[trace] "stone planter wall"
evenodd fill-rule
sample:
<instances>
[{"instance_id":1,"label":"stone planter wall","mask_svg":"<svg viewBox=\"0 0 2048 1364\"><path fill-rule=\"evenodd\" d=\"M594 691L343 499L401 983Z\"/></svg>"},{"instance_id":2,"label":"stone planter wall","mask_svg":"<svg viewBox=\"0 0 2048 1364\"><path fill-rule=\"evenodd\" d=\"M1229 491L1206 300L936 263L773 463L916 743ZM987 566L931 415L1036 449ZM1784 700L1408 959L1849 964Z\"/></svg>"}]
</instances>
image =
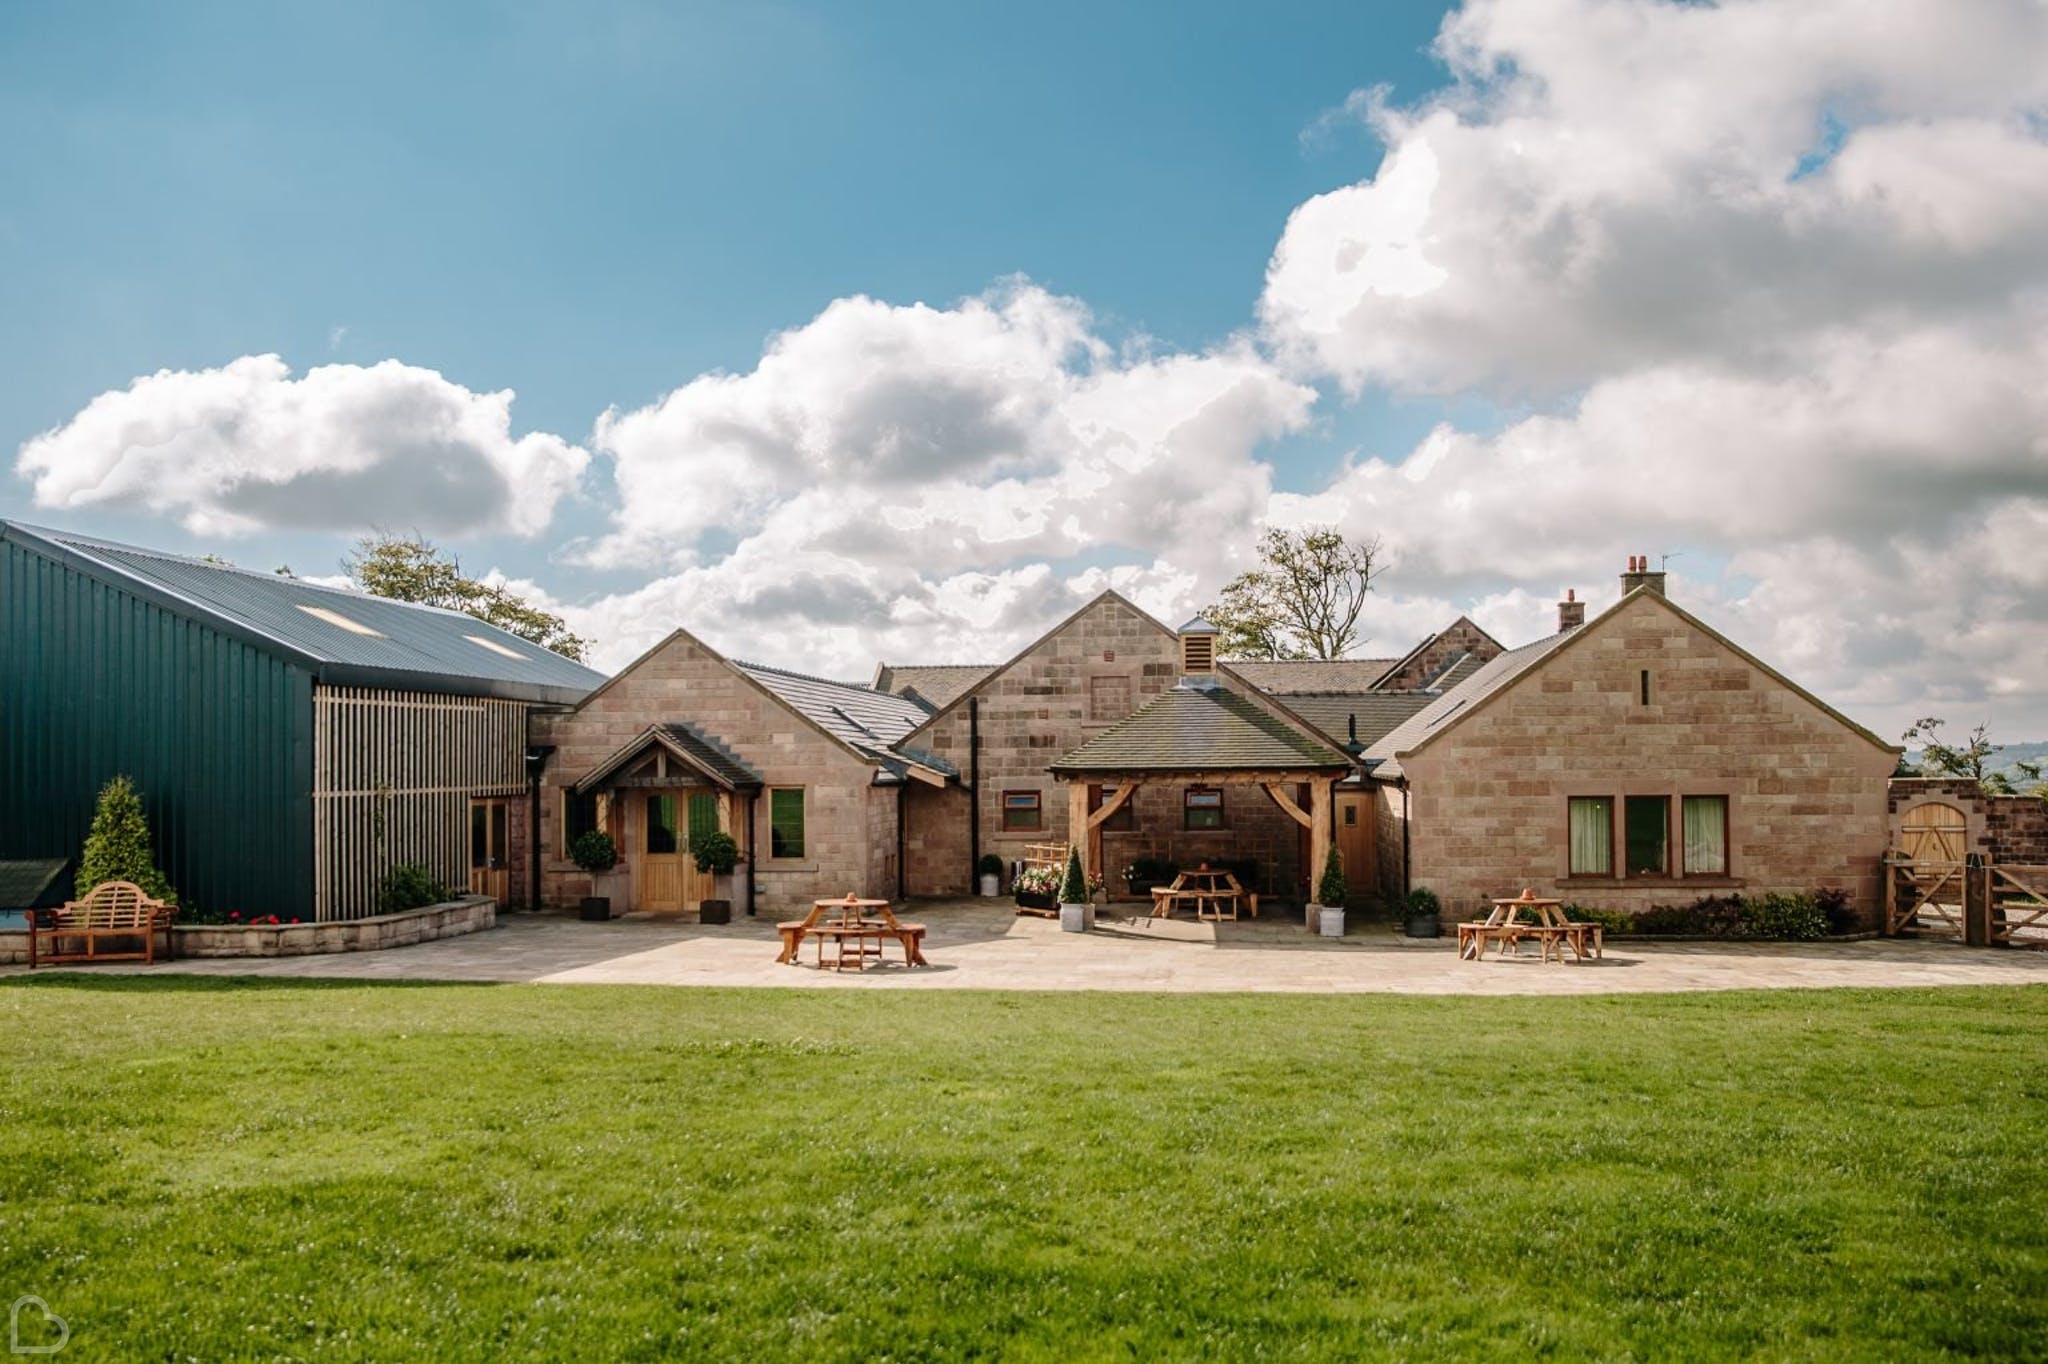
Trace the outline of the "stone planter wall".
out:
<instances>
[{"instance_id":1,"label":"stone planter wall","mask_svg":"<svg viewBox=\"0 0 2048 1364\"><path fill-rule=\"evenodd\" d=\"M235 926L227 925L181 925L173 928L177 957L275 957L376 950L455 936L495 926L497 901L486 897L469 897L400 913L334 923ZM23 931L0 933L0 965L27 963L27 933Z\"/></svg>"}]
</instances>

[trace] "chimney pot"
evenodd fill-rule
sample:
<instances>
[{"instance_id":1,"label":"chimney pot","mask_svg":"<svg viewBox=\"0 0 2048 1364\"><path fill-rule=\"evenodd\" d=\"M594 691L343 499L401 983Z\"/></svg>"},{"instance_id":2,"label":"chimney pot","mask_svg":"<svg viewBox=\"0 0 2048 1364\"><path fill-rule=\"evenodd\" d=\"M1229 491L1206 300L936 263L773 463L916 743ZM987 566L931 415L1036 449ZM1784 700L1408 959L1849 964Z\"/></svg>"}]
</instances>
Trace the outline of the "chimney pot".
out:
<instances>
[{"instance_id":1,"label":"chimney pot","mask_svg":"<svg viewBox=\"0 0 2048 1364\"><path fill-rule=\"evenodd\" d=\"M1576 600L1575 589L1568 589L1567 598L1558 604L1559 616L1558 632L1563 633L1583 625L1585 620L1585 604Z\"/></svg>"},{"instance_id":2,"label":"chimney pot","mask_svg":"<svg viewBox=\"0 0 2048 1364\"><path fill-rule=\"evenodd\" d=\"M1648 569L1648 555L1631 555L1629 559L1629 567L1622 577L1622 589L1624 596L1636 589L1646 587L1660 595L1665 595L1666 572L1661 569L1653 571Z\"/></svg>"}]
</instances>

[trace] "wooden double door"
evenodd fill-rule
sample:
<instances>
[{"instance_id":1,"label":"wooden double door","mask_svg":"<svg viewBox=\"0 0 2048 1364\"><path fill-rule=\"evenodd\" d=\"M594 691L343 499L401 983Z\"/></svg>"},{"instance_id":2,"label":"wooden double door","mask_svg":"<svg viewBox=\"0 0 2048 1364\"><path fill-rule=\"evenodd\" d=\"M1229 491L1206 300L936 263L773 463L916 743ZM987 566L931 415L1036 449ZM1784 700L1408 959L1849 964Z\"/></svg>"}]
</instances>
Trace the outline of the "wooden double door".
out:
<instances>
[{"instance_id":1,"label":"wooden double door","mask_svg":"<svg viewBox=\"0 0 2048 1364\"><path fill-rule=\"evenodd\" d=\"M469 866L468 887L471 893L489 896L504 904L510 890L509 797L472 798L469 804Z\"/></svg>"},{"instance_id":2,"label":"wooden double door","mask_svg":"<svg viewBox=\"0 0 2048 1364\"><path fill-rule=\"evenodd\" d=\"M693 834L720 829L718 798L712 791L677 788L660 790L636 790L627 795L629 836L635 857L634 876L635 909L651 912L676 912L693 909L714 895L714 875L699 871L688 847Z\"/></svg>"}]
</instances>

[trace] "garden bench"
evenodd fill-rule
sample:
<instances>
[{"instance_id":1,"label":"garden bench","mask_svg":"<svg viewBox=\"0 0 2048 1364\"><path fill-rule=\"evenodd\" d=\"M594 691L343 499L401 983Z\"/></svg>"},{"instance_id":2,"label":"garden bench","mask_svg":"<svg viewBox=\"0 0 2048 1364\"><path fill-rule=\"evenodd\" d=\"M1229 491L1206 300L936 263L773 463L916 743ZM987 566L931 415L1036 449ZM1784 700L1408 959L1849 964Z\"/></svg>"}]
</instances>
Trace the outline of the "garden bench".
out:
<instances>
[{"instance_id":1,"label":"garden bench","mask_svg":"<svg viewBox=\"0 0 2048 1364\"><path fill-rule=\"evenodd\" d=\"M137 960L154 963L156 934L164 934L167 958L172 953L171 925L175 910L164 902L150 898L134 882L112 881L95 886L87 895L54 910L32 911L29 916L29 964L32 970L42 964L108 960ZM100 943L108 939L128 941L127 950L102 950Z\"/></svg>"}]
</instances>

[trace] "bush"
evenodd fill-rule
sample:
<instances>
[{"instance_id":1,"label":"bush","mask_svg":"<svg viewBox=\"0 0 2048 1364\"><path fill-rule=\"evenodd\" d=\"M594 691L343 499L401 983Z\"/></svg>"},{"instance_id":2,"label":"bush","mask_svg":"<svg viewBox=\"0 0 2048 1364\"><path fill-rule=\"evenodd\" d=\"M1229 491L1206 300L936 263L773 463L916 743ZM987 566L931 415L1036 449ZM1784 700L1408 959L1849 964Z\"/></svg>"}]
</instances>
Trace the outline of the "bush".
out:
<instances>
[{"instance_id":1,"label":"bush","mask_svg":"<svg viewBox=\"0 0 2048 1364\"><path fill-rule=\"evenodd\" d=\"M1740 931L1744 937L1789 941L1810 941L1825 938L1828 934L1828 918L1813 894L1772 893L1744 903Z\"/></svg>"},{"instance_id":2,"label":"bush","mask_svg":"<svg viewBox=\"0 0 2048 1364\"><path fill-rule=\"evenodd\" d=\"M1339 853L1334 845L1329 850L1322 873L1317 885L1317 903L1328 908L1339 908L1344 904L1346 889Z\"/></svg>"},{"instance_id":3,"label":"bush","mask_svg":"<svg viewBox=\"0 0 2048 1364\"><path fill-rule=\"evenodd\" d=\"M1849 904L1849 892L1839 887L1828 887L1815 892L1814 899L1827 922L1829 933L1837 935L1853 933L1863 926Z\"/></svg>"},{"instance_id":4,"label":"bush","mask_svg":"<svg viewBox=\"0 0 2048 1364\"><path fill-rule=\"evenodd\" d=\"M720 875L730 875L737 865L738 851L736 841L725 831L712 830L701 833L691 838L689 846L699 872Z\"/></svg>"},{"instance_id":5,"label":"bush","mask_svg":"<svg viewBox=\"0 0 2048 1364\"><path fill-rule=\"evenodd\" d=\"M977 875L984 876L992 875L1000 878L1003 874L1005 869L1003 858L993 853L985 853L980 856L976 864Z\"/></svg>"},{"instance_id":6,"label":"bush","mask_svg":"<svg viewBox=\"0 0 2048 1364\"><path fill-rule=\"evenodd\" d=\"M1407 897L1406 918L1437 918L1441 912L1440 899L1434 891L1426 887L1417 887L1411 889Z\"/></svg>"},{"instance_id":7,"label":"bush","mask_svg":"<svg viewBox=\"0 0 2048 1364\"><path fill-rule=\"evenodd\" d=\"M378 911L385 914L398 913L451 899L451 893L426 866L415 863L404 863L392 867L380 881L377 894Z\"/></svg>"},{"instance_id":8,"label":"bush","mask_svg":"<svg viewBox=\"0 0 2048 1364\"><path fill-rule=\"evenodd\" d=\"M1607 932L1622 934L1638 932L1636 916L1621 911L1571 903L1559 907L1568 922L1597 925Z\"/></svg>"},{"instance_id":9,"label":"bush","mask_svg":"<svg viewBox=\"0 0 2048 1364\"><path fill-rule=\"evenodd\" d=\"M94 887L109 881L129 881L139 886L146 896L176 906L179 897L153 861L151 835L138 793L128 775L116 775L101 789L95 813L80 859L75 888L76 898L83 898Z\"/></svg>"},{"instance_id":10,"label":"bush","mask_svg":"<svg viewBox=\"0 0 2048 1364\"><path fill-rule=\"evenodd\" d=\"M1059 893L1060 902L1064 904L1086 904L1090 898L1087 881L1084 875L1079 847L1071 847L1064 877L1060 884Z\"/></svg>"},{"instance_id":11,"label":"bush","mask_svg":"<svg viewBox=\"0 0 2048 1364\"><path fill-rule=\"evenodd\" d=\"M601 874L610 871L618 862L617 848L609 834L601 830L590 830L579 836L570 847L571 857L578 867L590 874Z\"/></svg>"}]
</instances>

